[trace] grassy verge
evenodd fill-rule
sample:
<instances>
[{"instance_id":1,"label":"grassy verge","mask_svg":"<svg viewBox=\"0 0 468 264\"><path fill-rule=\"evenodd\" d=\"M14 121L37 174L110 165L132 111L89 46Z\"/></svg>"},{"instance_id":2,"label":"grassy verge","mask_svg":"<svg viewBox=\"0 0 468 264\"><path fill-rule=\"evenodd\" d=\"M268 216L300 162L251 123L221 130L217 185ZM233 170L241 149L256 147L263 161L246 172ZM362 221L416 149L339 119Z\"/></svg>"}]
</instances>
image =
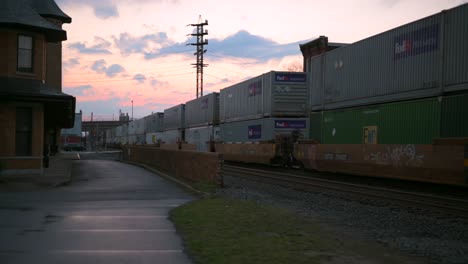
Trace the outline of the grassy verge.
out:
<instances>
[{"instance_id":1,"label":"grassy verge","mask_svg":"<svg viewBox=\"0 0 468 264\"><path fill-rule=\"evenodd\" d=\"M336 251L338 246L336 242L320 235L315 224L309 221L285 211L261 206L251 202L216 199L203 199L172 210L171 217L177 228L184 238L187 247L194 260L198 263L267 263L271 264L278 263L320 263Z\"/></svg>"}]
</instances>

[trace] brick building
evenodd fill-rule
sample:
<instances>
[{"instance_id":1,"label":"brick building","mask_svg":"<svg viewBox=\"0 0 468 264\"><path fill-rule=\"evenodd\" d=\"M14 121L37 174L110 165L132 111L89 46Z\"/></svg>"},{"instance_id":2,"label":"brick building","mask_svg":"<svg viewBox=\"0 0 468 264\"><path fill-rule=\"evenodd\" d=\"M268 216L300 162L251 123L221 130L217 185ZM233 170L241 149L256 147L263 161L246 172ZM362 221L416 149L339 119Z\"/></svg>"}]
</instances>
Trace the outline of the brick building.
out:
<instances>
[{"instance_id":1,"label":"brick building","mask_svg":"<svg viewBox=\"0 0 468 264\"><path fill-rule=\"evenodd\" d=\"M71 18L62 11L53 0L1 0L0 5L0 175L43 174L43 158L49 148L53 150L57 149L60 135L60 129L72 127L74 123L75 97L62 93L62 46L61 42L67 40L66 32L62 28L62 23L71 23Z\"/></svg>"}]
</instances>

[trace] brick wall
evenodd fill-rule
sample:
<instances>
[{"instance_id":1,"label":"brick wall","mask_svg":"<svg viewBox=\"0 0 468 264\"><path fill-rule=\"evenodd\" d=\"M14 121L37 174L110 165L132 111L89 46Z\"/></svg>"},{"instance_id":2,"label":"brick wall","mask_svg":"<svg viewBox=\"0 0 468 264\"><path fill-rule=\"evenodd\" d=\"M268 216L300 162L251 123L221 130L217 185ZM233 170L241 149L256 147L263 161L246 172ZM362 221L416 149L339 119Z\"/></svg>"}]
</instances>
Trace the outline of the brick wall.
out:
<instances>
[{"instance_id":1,"label":"brick wall","mask_svg":"<svg viewBox=\"0 0 468 264\"><path fill-rule=\"evenodd\" d=\"M132 146L123 146L123 160L144 164L159 170L171 176L188 180L192 182L196 182L205 181L212 182L220 186L223 186L222 173L222 166L223 162L222 155L218 153L212 153L178 150L163 149L156 147Z\"/></svg>"}]
</instances>

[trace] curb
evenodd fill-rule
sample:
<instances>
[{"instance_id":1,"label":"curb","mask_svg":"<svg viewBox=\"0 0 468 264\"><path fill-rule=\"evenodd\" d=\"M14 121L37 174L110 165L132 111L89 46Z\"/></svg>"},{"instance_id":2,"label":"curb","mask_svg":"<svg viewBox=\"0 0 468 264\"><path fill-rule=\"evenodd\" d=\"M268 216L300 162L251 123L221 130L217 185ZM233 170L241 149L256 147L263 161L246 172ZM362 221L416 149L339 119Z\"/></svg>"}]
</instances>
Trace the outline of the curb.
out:
<instances>
[{"instance_id":1,"label":"curb","mask_svg":"<svg viewBox=\"0 0 468 264\"><path fill-rule=\"evenodd\" d=\"M167 174L149 166L144 164L128 161L120 160L120 162L137 166L141 167L149 171L175 183L190 191L195 193L204 197L208 197L212 195L211 194L200 191L194 188L188 184L173 177Z\"/></svg>"}]
</instances>

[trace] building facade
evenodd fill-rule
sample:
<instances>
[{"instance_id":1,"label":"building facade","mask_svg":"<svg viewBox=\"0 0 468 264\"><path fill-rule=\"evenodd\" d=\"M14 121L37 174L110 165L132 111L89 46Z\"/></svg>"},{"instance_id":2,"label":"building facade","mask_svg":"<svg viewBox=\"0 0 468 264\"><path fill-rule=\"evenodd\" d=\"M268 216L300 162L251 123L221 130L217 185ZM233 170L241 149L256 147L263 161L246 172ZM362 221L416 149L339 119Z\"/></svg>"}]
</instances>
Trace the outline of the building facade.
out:
<instances>
[{"instance_id":1,"label":"building facade","mask_svg":"<svg viewBox=\"0 0 468 264\"><path fill-rule=\"evenodd\" d=\"M0 114L0 175L39 175L43 173L44 163L44 157L58 149L60 134L60 129L74 127L75 97L62 93L62 43L67 38L66 33L62 28L62 23L71 23L71 18L62 11L53 0L1 0L0 5L0 59Z\"/></svg>"}]
</instances>

